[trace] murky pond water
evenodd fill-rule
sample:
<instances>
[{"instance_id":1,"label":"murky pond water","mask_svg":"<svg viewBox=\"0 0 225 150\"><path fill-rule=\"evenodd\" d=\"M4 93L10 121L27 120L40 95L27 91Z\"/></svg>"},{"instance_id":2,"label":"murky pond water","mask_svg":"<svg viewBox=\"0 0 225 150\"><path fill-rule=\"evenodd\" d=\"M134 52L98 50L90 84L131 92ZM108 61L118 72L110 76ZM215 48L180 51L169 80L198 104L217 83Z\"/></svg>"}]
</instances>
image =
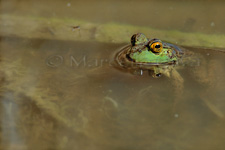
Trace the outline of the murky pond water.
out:
<instances>
[{"instance_id":1,"label":"murky pond water","mask_svg":"<svg viewBox=\"0 0 225 150\"><path fill-rule=\"evenodd\" d=\"M1 1L0 28L0 128L0 149L7 150L96 150L122 150L126 149L133 150L147 149L162 150L209 150L214 149L221 150L225 148L224 140L225 136L225 85L224 69L225 59L225 54L223 46L224 20L220 18L224 11L221 6L225 3L221 1L206 1L203 6L201 1L196 2L192 1L180 2L154 1L139 3L132 1L105 1L87 2L77 1L71 2L49 1L38 3L31 1L18 1ZM177 76L154 78L146 72L142 75L133 75L125 69L119 69L115 67L114 56L121 48L129 42L131 32L140 30L134 26L124 29L124 26L108 26L111 32L105 33L105 23L110 21L126 23L130 25L145 26L150 26L158 29L152 34L170 40L169 34L163 34L164 31L176 37L177 30L184 32L187 37L181 37L191 44L183 48L193 53L194 61L176 66ZM65 22L58 27L53 25L54 16L87 20L83 27L79 30L71 31L71 23ZM214 45L222 49L210 48L193 48L192 37L200 37L199 45L209 41L203 39L212 35L212 39L220 39L221 41L216 40L220 45ZM159 17L158 22L146 21L145 17L141 15L149 13ZM126 42L112 39L120 32ZM210 35L199 36L199 32ZM103 35L103 40L98 40L98 37ZM162 6L159 10L153 5ZM206 15L201 12L206 12L211 15ZM37 8L31 10L31 6ZM48 18L51 22L45 22ZM147 6L152 8L148 11ZM131 14L128 10L133 10ZM100 24L90 24L96 22ZM182 42L182 38L178 42Z\"/></svg>"},{"instance_id":2,"label":"murky pond water","mask_svg":"<svg viewBox=\"0 0 225 150\"><path fill-rule=\"evenodd\" d=\"M113 44L104 44L92 42L82 43L45 40L35 39L31 40L19 38L12 38L2 37L0 45L1 49L1 127L1 145L3 149L46 149L150 149L191 149L196 147L200 149L209 149L215 146L219 149L224 147L225 130L224 109L225 104L224 99L224 62L225 53L201 49L185 48L194 52L199 58L199 63L188 66L181 66L178 70L183 79L182 83L174 79L163 76L162 78L156 79L144 72L143 76L134 75L118 70L112 66L112 55L123 45Z\"/></svg>"}]
</instances>

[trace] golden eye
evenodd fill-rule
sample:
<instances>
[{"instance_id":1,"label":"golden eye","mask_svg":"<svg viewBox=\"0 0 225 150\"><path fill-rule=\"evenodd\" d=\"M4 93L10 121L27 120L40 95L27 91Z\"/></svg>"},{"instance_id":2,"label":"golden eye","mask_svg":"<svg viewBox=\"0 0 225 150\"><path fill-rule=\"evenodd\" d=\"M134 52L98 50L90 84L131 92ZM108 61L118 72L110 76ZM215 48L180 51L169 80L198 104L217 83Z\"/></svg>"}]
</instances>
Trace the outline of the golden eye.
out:
<instances>
[{"instance_id":1,"label":"golden eye","mask_svg":"<svg viewBox=\"0 0 225 150\"><path fill-rule=\"evenodd\" d=\"M162 43L160 42L155 42L151 44L150 47L151 50L156 53L160 53L162 51L163 47Z\"/></svg>"}]
</instances>

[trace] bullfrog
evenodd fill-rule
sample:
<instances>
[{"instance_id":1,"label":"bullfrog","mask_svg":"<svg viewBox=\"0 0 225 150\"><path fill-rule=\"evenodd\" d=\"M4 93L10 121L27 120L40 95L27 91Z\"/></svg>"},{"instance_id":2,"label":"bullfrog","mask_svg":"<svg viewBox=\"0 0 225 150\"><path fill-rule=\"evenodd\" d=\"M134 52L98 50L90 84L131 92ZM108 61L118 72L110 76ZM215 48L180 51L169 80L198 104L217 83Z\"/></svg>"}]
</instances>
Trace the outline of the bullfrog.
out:
<instances>
[{"instance_id":1,"label":"bullfrog","mask_svg":"<svg viewBox=\"0 0 225 150\"><path fill-rule=\"evenodd\" d=\"M148 70L153 76L154 77L159 77L163 74L170 76L170 73L174 66L178 64L178 60L183 56L184 52L178 47L174 45L169 43L163 42L159 39L148 39L145 35L141 33L136 33L138 34L134 34L131 38L131 44L121 49L116 55L115 59L117 63L121 67L125 68L129 70L133 70L134 72L138 72L142 75L144 70Z\"/></svg>"}]
</instances>

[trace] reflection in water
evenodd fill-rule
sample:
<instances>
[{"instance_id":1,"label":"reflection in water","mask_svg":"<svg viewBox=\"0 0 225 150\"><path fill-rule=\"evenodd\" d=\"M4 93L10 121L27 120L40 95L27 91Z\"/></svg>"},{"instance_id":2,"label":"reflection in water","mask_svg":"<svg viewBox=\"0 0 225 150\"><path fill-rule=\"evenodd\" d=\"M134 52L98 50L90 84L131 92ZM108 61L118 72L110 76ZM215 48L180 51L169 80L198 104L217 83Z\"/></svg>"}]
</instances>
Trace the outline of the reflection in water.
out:
<instances>
[{"instance_id":1,"label":"reflection in water","mask_svg":"<svg viewBox=\"0 0 225 150\"><path fill-rule=\"evenodd\" d=\"M143 76L139 76L117 70L109 63L115 52L121 45L95 43L89 42L83 43L42 40L33 40L14 38L4 38L0 44L2 59L0 65L0 70L3 75L1 95L1 134L2 148L29 149L139 149L193 149L194 146L200 149L205 149L215 147L219 149L224 146L225 131L224 112L223 108L225 104L223 100L224 96L223 92L224 88L223 84L225 79L223 75L224 53L218 52L208 51L200 49L190 49L200 58L200 65L192 66L181 66L177 70L181 79L163 77L156 79L150 77L145 71ZM103 65L95 65L95 60L104 60ZM84 58L89 62L84 66L83 59ZM73 56L73 65L71 65L71 56ZM50 61L46 62L46 58L51 58ZM51 56L61 56L52 59Z\"/></svg>"},{"instance_id":2,"label":"reflection in water","mask_svg":"<svg viewBox=\"0 0 225 150\"><path fill-rule=\"evenodd\" d=\"M18 114L14 113L18 111L17 105L7 100L2 99L1 101L2 103L1 111L2 111L1 115L1 119L2 125L1 123L2 136L2 140L3 145L7 145L5 146L9 148L7 149L12 149L16 148L16 145L24 145L24 144L19 134L18 135L17 124L17 120L16 122L17 118L18 120L17 115ZM5 93L6 95L12 93ZM8 97L7 95L6 97Z\"/></svg>"}]
</instances>

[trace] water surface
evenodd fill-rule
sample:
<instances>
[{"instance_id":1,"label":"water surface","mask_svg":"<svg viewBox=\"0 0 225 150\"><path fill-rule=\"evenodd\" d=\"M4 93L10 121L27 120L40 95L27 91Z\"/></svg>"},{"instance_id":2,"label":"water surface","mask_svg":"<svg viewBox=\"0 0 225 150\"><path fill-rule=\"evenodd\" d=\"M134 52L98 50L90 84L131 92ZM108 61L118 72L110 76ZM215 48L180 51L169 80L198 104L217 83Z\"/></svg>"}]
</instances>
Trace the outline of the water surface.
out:
<instances>
[{"instance_id":1,"label":"water surface","mask_svg":"<svg viewBox=\"0 0 225 150\"><path fill-rule=\"evenodd\" d=\"M1 77L1 149L8 149L121 149L209 149L213 148L224 149L225 128L224 113L224 62L225 53L205 49L185 48L195 53L199 62L191 65L181 66L177 68L182 80L163 76L158 79L149 76L147 72L140 76L121 71L113 67L111 62L113 54L124 45L89 42L81 42L59 41L39 39L30 39L6 37L2 37L0 45L1 51L1 61L0 65Z\"/></svg>"},{"instance_id":2,"label":"water surface","mask_svg":"<svg viewBox=\"0 0 225 150\"><path fill-rule=\"evenodd\" d=\"M139 1L100 1L56 1L50 0L46 1L22 0L0 0L0 7L0 124L0 149L7 150L96 150L181 150L224 150L225 128L225 105L224 96L225 70L224 35L225 31L224 24L224 2L219 0L213 1L167 1L163 0ZM144 32L148 38L159 38L175 44L186 44L185 49L193 53L193 57L188 57L184 62L174 68L173 74L156 79L151 76L146 72L141 76L132 74L125 69L119 69L114 66L114 54L129 42L130 36L137 32ZM200 48L204 45L212 47L212 49ZM193 45L200 46L196 49ZM220 52L215 48L220 47Z\"/></svg>"}]
</instances>

